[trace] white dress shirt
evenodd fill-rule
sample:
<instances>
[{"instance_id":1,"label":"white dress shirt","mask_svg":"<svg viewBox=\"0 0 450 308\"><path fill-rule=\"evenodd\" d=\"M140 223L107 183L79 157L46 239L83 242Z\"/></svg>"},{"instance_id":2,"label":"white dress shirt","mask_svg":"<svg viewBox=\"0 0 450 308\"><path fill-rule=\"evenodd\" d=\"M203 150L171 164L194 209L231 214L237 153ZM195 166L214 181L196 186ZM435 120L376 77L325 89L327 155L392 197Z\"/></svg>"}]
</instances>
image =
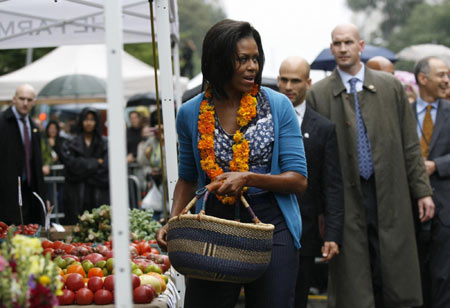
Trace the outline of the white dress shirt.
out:
<instances>
[{"instance_id":1,"label":"white dress shirt","mask_svg":"<svg viewBox=\"0 0 450 308\"><path fill-rule=\"evenodd\" d=\"M303 102L295 107L294 108L297 115L298 120L299 124L300 128L301 127L305 112L306 108L306 101L303 101Z\"/></svg>"},{"instance_id":2,"label":"white dress shirt","mask_svg":"<svg viewBox=\"0 0 450 308\"><path fill-rule=\"evenodd\" d=\"M354 76L347 73L343 71L338 67L337 66L337 70L345 87L346 87L347 93L350 93L350 85L349 80L353 78L357 78L358 80L355 85L356 89L357 92L362 91L363 87L365 68L365 67L362 63L362 67L359 72L355 75Z\"/></svg>"}]
</instances>

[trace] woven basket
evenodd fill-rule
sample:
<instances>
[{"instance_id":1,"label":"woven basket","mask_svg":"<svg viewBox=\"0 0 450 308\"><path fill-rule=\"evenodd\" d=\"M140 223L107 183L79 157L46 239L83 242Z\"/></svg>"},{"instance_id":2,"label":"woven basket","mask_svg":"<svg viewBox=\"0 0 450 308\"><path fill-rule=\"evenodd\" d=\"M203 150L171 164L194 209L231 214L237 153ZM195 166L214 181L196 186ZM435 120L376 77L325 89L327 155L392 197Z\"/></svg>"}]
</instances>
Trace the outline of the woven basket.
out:
<instances>
[{"instance_id":1,"label":"woven basket","mask_svg":"<svg viewBox=\"0 0 450 308\"><path fill-rule=\"evenodd\" d=\"M186 214L191 207L195 204L199 197L194 198L183 211L181 215L171 218L168 223L168 253L171 264L180 273L188 277L214 281L241 283L248 283L254 281L264 273L270 263L272 246L272 241L274 225L261 223L242 196L241 200L253 218L254 223L245 223L213 217L204 214L204 206L208 193L205 194L203 205L203 209L198 215Z\"/></svg>"}]
</instances>

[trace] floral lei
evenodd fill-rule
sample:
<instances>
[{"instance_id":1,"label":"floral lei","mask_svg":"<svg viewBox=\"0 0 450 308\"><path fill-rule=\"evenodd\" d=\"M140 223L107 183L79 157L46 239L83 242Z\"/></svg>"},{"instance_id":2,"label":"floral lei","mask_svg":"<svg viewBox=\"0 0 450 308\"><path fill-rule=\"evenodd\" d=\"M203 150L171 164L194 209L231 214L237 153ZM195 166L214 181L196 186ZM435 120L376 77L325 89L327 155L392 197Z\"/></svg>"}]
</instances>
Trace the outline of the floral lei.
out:
<instances>
[{"instance_id":1,"label":"floral lei","mask_svg":"<svg viewBox=\"0 0 450 308\"><path fill-rule=\"evenodd\" d=\"M224 173L223 169L216 163L216 159L214 151L215 110L214 106L210 103L212 96L209 88L207 89L200 107L200 112L198 122L198 128L200 135L200 139L198 145L200 151L201 161L201 167L212 181L218 176ZM232 146L233 154L233 158L230 164L230 171L237 172L249 171L248 161L249 159L249 143L244 137L243 133L238 128L233 137L234 145ZM246 126L256 115L256 108L257 102L256 95L260 89L255 83L250 92L243 94L240 103L240 107L237 113L237 122L240 128ZM217 198L225 204L235 204L235 197L221 196L217 195Z\"/></svg>"}]
</instances>

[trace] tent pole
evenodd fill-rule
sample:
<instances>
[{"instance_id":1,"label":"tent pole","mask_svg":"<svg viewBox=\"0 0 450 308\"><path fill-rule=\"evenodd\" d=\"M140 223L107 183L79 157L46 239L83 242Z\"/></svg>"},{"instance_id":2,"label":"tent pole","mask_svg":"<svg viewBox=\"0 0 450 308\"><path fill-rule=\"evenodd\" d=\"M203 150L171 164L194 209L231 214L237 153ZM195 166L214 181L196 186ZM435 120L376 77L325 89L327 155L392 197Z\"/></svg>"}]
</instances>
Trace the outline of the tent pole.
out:
<instances>
[{"instance_id":1,"label":"tent pole","mask_svg":"<svg viewBox=\"0 0 450 308\"><path fill-rule=\"evenodd\" d=\"M157 62L158 64L156 53L156 44L154 24L153 0L149 0L150 14L151 31L152 37L152 44L154 64L155 78L155 91L157 111L158 129L161 134L163 133L161 125L161 109L159 95L158 77L157 70ZM163 189L163 201L164 217L165 221L168 221L168 214L166 205L167 203L167 188L165 172L164 150L164 146L162 140L166 139L162 138L159 143L161 156L162 183Z\"/></svg>"},{"instance_id":2,"label":"tent pole","mask_svg":"<svg viewBox=\"0 0 450 308\"><path fill-rule=\"evenodd\" d=\"M171 55L170 28L169 15L169 7L168 0L155 0L155 28L158 38L158 60L160 72L160 90L162 106L162 111L164 126L164 152L167 181L168 186L169 208L169 214L172 205L173 193L178 177L178 162L176 141L175 116L175 107L174 100L173 79Z\"/></svg>"},{"instance_id":3,"label":"tent pole","mask_svg":"<svg viewBox=\"0 0 450 308\"><path fill-rule=\"evenodd\" d=\"M109 133L108 143L109 153L109 168L110 192L112 215L112 231L114 243L113 247L115 266L114 280L121 283L115 283L115 306L122 308L132 307L132 299L129 242L129 209L126 155L124 109L125 105L123 89L122 70L121 56L123 51L122 24L122 1L104 1L107 56L107 65L108 69L107 80L107 90Z\"/></svg>"},{"instance_id":4,"label":"tent pole","mask_svg":"<svg viewBox=\"0 0 450 308\"><path fill-rule=\"evenodd\" d=\"M28 65L32 63L33 52L33 48L27 48L26 58L26 62L25 65Z\"/></svg>"}]
</instances>

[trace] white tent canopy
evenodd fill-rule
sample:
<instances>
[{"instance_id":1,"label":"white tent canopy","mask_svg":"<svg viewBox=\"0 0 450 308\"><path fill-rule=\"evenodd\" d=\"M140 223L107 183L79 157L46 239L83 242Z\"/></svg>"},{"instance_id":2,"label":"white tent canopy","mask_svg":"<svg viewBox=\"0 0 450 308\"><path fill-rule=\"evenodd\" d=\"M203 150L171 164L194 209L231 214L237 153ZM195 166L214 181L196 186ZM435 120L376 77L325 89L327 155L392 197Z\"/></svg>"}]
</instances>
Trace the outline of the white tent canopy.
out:
<instances>
[{"instance_id":1,"label":"white tent canopy","mask_svg":"<svg viewBox=\"0 0 450 308\"><path fill-rule=\"evenodd\" d=\"M18 70L0 77L0 102L5 101L10 101L17 86L24 83L29 83L34 87L37 93L50 81L63 75L80 74L92 75L106 81L107 75L107 64L105 60L106 46L102 44L95 45L84 45L62 46L57 48L45 56L29 65ZM149 92L155 92L155 87L154 68L132 56L124 51L122 51L122 75L124 83L124 94L126 98L138 93ZM187 83L187 78L181 78L181 84L183 91Z\"/></svg>"},{"instance_id":2,"label":"white tent canopy","mask_svg":"<svg viewBox=\"0 0 450 308\"><path fill-rule=\"evenodd\" d=\"M28 48L33 47L45 47L66 44L84 44L97 43L104 40L105 34L105 22L103 6L103 0L49 0L45 1L39 0L27 0L25 10L15 1L3 1L0 7L0 49ZM149 0L122 0L123 43L144 42L151 42Z\"/></svg>"}]
</instances>

